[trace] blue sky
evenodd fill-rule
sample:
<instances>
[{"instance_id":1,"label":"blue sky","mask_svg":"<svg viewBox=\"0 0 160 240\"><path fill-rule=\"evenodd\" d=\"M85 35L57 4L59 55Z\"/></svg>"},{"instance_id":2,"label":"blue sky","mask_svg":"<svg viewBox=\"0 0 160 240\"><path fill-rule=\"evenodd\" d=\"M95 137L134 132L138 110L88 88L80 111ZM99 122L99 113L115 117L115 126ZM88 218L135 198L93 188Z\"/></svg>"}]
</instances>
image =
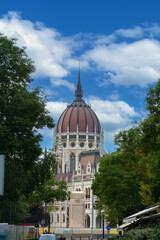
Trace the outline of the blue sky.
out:
<instances>
[{"instance_id":1,"label":"blue sky","mask_svg":"<svg viewBox=\"0 0 160 240\"><path fill-rule=\"evenodd\" d=\"M159 16L160 4L159 0L131 0L84 0L79 1L73 0L24 0L6 0L1 2L0 13L0 31L9 37L14 37L18 39L17 44L20 46L26 46L28 56L32 58L36 67L36 71L33 75L34 80L33 85L35 86L40 85L44 87L48 97L47 107L54 119L56 123L61 113L74 98L74 91L77 83L79 62L81 66L81 81L84 94L84 98L96 113L104 130L104 146L106 151L112 151L116 148L113 143L114 136L118 131L130 128L134 123L134 121L142 119L146 116L144 100L147 88L152 84L155 84L160 77L160 18ZM44 137L41 147L49 149L53 147L53 132L43 128L41 132Z\"/></svg>"}]
</instances>

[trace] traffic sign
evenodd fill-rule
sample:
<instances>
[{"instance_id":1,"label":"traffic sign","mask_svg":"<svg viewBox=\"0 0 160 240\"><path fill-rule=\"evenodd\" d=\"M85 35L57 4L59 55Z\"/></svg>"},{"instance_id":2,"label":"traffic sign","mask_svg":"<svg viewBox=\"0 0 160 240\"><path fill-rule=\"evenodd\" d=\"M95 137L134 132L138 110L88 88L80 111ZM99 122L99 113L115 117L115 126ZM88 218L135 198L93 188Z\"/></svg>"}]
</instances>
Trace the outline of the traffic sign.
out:
<instances>
[{"instance_id":1,"label":"traffic sign","mask_svg":"<svg viewBox=\"0 0 160 240\"><path fill-rule=\"evenodd\" d=\"M106 224L109 225L110 225L111 221L106 221Z\"/></svg>"},{"instance_id":2,"label":"traffic sign","mask_svg":"<svg viewBox=\"0 0 160 240\"><path fill-rule=\"evenodd\" d=\"M111 228L112 227L108 226L105 228L109 231Z\"/></svg>"},{"instance_id":3,"label":"traffic sign","mask_svg":"<svg viewBox=\"0 0 160 240\"><path fill-rule=\"evenodd\" d=\"M42 225L45 225L45 219L42 219L41 222Z\"/></svg>"}]
</instances>

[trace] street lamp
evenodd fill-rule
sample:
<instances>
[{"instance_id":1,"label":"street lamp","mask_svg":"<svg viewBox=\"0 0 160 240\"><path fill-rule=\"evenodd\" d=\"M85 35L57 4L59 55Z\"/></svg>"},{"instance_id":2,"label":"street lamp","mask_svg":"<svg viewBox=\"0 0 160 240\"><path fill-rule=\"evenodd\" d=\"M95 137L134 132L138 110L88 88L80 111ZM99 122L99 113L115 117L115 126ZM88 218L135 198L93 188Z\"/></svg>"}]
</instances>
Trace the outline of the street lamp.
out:
<instances>
[{"instance_id":1,"label":"street lamp","mask_svg":"<svg viewBox=\"0 0 160 240\"><path fill-rule=\"evenodd\" d=\"M94 208L93 207L94 203L94 199L93 190L92 191L92 220L91 233L91 240L93 239L93 228L94 214ZM93 185L94 177L94 176L92 176L92 183Z\"/></svg>"},{"instance_id":2,"label":"street lamp","mask_svg":"<svg viewBox=\"0 0 160 240\"><path fill-rule=\"evenodd\" d=\"M101 210L102 216L102 229L103 233L102 231L103 235L102 233L103 237L102 237L104 240L104 210Z\"/></svg>"}]
</instances>

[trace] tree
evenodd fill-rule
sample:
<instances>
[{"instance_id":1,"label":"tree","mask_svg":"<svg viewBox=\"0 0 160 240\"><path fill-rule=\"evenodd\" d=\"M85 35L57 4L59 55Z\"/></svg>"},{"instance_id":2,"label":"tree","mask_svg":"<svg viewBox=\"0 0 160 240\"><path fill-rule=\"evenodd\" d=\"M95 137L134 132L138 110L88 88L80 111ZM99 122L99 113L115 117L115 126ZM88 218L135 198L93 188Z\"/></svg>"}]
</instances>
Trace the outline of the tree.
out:
<instances>
[{"instance_id":1,"label":"tree","mask_svg":"<svg viewBox=\"0 0 160 240\"><path fill-rule=\"evenodd\" d=\"M145 158L148 164L148 168L150 173L150 185L152 196L153 202L159 202L160 192L160 133L160 84L160 80L159 80L156 85L154 85L148 89L148 92L145 100L146 102L146 108L148 111L148 115L146 119L141 123L141 128L143 133L141 138L143 153L144 151Z\"/></svg>"},{"instance_id":2,"label":"tree","mask_svg":"<svg viewBox=\"0 0 160 240\"><path fill-rule=\"evenodd\" d=\"M125 154L118 152L113 153L105 156L100 160L99 171L95 175L95 180L93 181L92 188L93 192L98 198L96 203L96 207L99 211L104 210L107 216L107 219L112 221L112 224L116 224L120 222L123 218L129 214L131 214L136 210L138 210L141 206L139 190L137 183L138 180L136 175L137 171L136 164L132 165L134 161L131 157L127 159L127 164ZM130 170L132 169L134 168L134 171Z\"/></svg>"},{"instance_id":3,"label":"tree","mask_svg":"<svg viewBox=\"0 0 160 240\"><path fill-rule=\"evenodd\" d=\"M55 156L51 151L47 152L46 149L43 155L38 162L38 165L36 169L37 170L37 174L41 177L39 180L39 185L37 185L34 191L30 195L28 201L30 216L29 218L25 219L25 222L33 222L40 223L41 219L45 219L46 224L50 223L49 219L49 215L50 211L51 211L57 207L54 204L55 201L60 201L58 200L65 201L68 196L67 188L67 184L66 182L62 180L58 181L57 180L55 176L56 171L52 171L57 168L57 162Z\"/></svg>"},{"instance_id":4,"label":"tree","mask_svg":"<svg viewBox=\"0 0 160 240\"><path fill-rule=\"evenodd\" d=\"M31 82L33 81L30 75L35 69L32 60L28 58L25 52L25 48L19 48L16 44L16 39L10 39L0 34L0 144L0 154L5 155L5 177L4 196L0 198L0 204L5 201L15 202L16 204L22 195L27 198L39 184L39 180L46 177L38 170L37 169L39 156L42 152L40 145L40 141L42 141L42 136L39 132L39 130L46 126L53 129L54 125L53 119L48 115L48 111L46 109L46 97L41 88L31 88ZM39 171L39 175L36 173Z\"/></svg>"},{"instance_id":5,"label":"tree","mask_svg":"<svg viewBox=\"0 0 160 240\"><path fill-rule=\"evenodd\" d=\"M146 99L146 110L148 110L148 114L146 118L138 123L135 126L128 130L119 132L115 137L115 142L117 146L117 152L110 154L108 154L100 160L99 172L95 176L95 180L93 183L92 187L94 194L98 196L96 207L99 209L106 209L109 219L115 218L122 219L128 215L136 212L152 204L159 202L160 192L160 134L159 136L160 128L160 81L158 81L156 85L149 88Z\"/></svg>"}]
</instances>

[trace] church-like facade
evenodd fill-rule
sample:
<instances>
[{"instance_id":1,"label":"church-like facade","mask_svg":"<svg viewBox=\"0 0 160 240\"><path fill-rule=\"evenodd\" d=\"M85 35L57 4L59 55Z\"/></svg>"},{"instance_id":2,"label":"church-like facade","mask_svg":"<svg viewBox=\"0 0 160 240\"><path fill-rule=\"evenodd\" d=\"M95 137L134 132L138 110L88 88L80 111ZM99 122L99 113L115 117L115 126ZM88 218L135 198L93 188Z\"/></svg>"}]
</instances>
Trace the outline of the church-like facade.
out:
<instances>
[{"instance_id":1,"label":"church-like facade","mask_svg":"<svg viewBox=\"0 0 160 240\"><path fill-rule=\"evenodd\" d=\"M73 227L96 228L101 228L101 223L100 216L98 216L96 211L93 208L95 198L92 193L91 187L95 172L98 171L98 161L105 153L103 147L103 132L98 117L88 104L87 105L83 99L83 92L81 86L80 75L80 71L79 71L77 87L75 93L75 99L63 112L59 118L54 134L54 151L57 157L59 165L58 171L56 176L58 180L64 179L63 180L67 181L68 189L71 193L71 198L63 202L57 202L58 210L55 212L51 212L50 216L51 222L51 226L57 228L69 228ZM75 218L77 214L79 215L77 219Z\"/></svg>"}]
</instances>

